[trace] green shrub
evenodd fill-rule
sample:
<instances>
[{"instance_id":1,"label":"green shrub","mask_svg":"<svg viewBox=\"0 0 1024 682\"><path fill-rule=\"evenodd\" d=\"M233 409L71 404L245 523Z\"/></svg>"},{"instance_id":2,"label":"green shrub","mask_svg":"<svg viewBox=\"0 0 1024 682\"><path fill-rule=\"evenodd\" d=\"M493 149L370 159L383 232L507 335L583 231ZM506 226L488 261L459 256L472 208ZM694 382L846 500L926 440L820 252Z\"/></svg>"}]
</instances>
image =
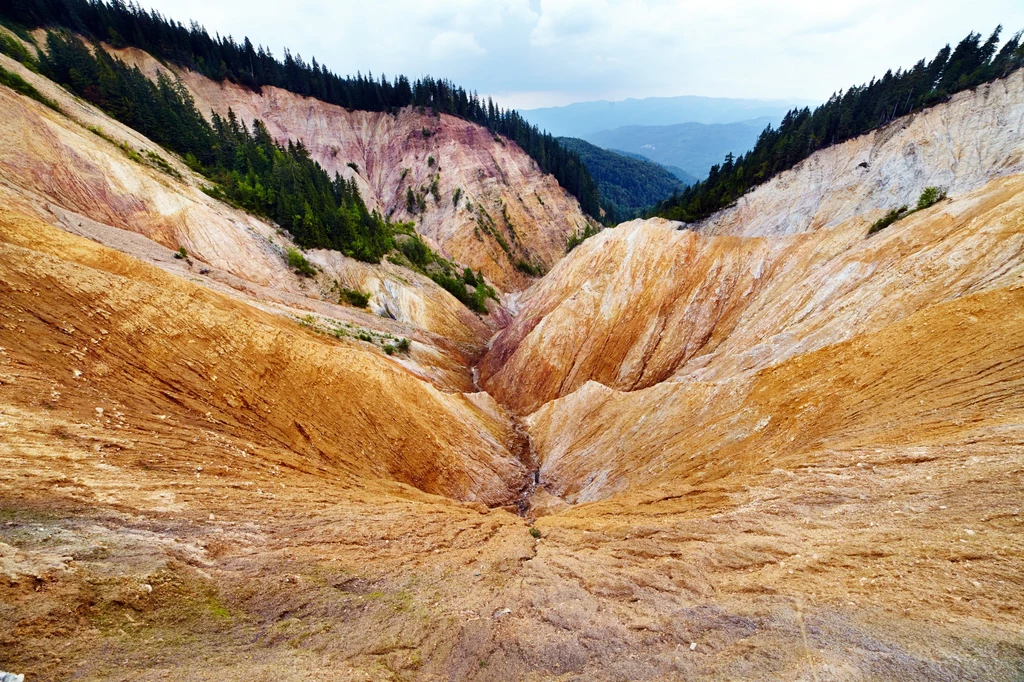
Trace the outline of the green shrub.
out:
<instances>
[{"instance_id":1,"label":"green shrub","mask_svg":"<svg viewBox=\"0 0 1024 682\"><path fill-rule=\"evenodd\" d=\"M343 287L339 293L339 303L346 303L352 306L360 308L367 308L369 301L369 295L363 292Z\"/></svg>"},{"instance_id":2,"label":"green shrub","mask_svg":"<svg viewBox=\"0 0 1024 682\"><path fill-rule=\"evenodd\" d=\"M471 268L465 266L463 273L463 280L467 285L477 287L477 281L476 277Z\"/></svg>"},{"instance_id":3,"label":"green shrub","mask_svg":"<svg viewBox=\"0 0 1024 682\"><path fill-rule=\"evenodd\" d=\"M529 531L530 535L535 538L539 539L542 535L540 531L536 528L535 527L531 527Z\"/></svg>"},{"instance_id":4,"label":"green shrub","mask_svg":"<svg viewBox=\"0 0 1024 682\"><path fill-rule=\"evenodd\" d=\"M515 266L517 270L532 277L538 277L543 275L543 269L541 265L531 263L521 258L516 261Z\"/></svg>"},{"instance_id":5,"label":"green shrub","mask_svg":"<svg viewBox=\"0 0 1024 682\"><path fill-rule=\"evenodd\" d=\"M869 228L868 235L871 235L889 226L909 214L908 207L905 205L897 209L893 209L888 212L882 218L878 220Z\"/></svg>"},{"instance_id":6,"label":"green shrub","mask_svg":"<svg viewBox=\"0 0 1024 682\"><path fill-rule=\"evenodd\" d=\"M384 352L388 355L392 355L395 351L395 347L391 344L385 344L383 347Z\"/></svg>"},{"instance_id":7,"label":"green shrub","mask_svg":"<svg viewBox=\"0 0 1024 682\"><path fill-rule=\"evenodd\" d=\"M398 341L396 345L396 351L403 353L408 353L410 350L410 343L409 339L403 338Z\"/></svg>"},{"instance_id":8,"label":"green shrub","mask_svg":"<svg viewBox=\"0 0 1024 682\"><path fill-rule=\"evenodd\" d=\"M359 173L359 165L354 162L348 162L346 165L357 173Z\"/></svg>"},{"instance_id":9,"label":"green shrub","mask_svg":"<svg viewBox=\"0 0 1024 682\"><path fill-rule=\"evenodd\" d=\"M456 188L453 193L453 199L452 197L453 206L457 208L462 194L461 188Z\"/></svg>"},{"instance_id":10,"label":"green shrub","mask_svg":"<svg viewBox=\"0 0 1024 682\"><path fill-rule=\"evenodd\" d=\"M417 235L402 242L399 247L404 256L415 266L421 268L425 267L434 260L431 250L423 240Z\"/></svg>"},{"instance_id":11,"label":"green shrub","mask_svg":"<svg viewBox=\"0 0 1024 682\"><path fill-rule=\"evenodd\" d=\"M427 160L428 166L431 167L435 166L436 162L435 158L431 155L429 155Z\"/></svg>"},{"instance_id":12,"label":"green shrub","mask_svg":"<svg viewBox=\"0 0 1024 682\"><path fill-rule=\"evenodd\" d=\"M286 258L288 266L294 269L295 273L302 276L311 278L315 276L316 271L301 252L293 247L289 247L286 252Z\"/></svg>"},{"instance_id":13,"label":"green shrub","mask_svg":"<svg viewBox=\"0 0 1024 682\"><path fill-rule=\"evenodd\" d=\"M187 251L184 246L180 246L176 253L175 251L174 258L177 259L187 259Z\"/></svg>"},{"instance_id":14,"label":"green shrub","mask_svg":"<svg viewBox=\"0 0 1024 682\"><path fill-rule=\"evenodd\" d=\"M946 190L942 188L934 186L930 186L925 188L919 198L916 206L916 210L923 210L946 198Z\"/></svg>"},{"instance_id":15,"label":"green shrub","mask_svg":"<svg viewBox=\"0 0 1024 682\"><path fill-rule=\"evenodd\" d=\"M590 237L596 235L600 230L600 228L590 224L589 223L581 234L579 231L574 232L567 240L566 245L566 253L570 252L577 246Z\"/></svg>"}]
</instances>

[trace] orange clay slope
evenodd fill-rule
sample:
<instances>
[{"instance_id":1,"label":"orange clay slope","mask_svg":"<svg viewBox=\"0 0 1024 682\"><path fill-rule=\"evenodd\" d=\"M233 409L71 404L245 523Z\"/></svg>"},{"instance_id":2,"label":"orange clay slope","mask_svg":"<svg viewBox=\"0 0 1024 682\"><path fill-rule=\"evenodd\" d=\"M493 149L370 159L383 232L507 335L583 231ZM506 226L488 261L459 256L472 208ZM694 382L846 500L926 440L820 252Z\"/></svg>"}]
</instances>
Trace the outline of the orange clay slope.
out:
<instances>
[{"instance_id":1,"label":"orange clay slope","mask_svg":"<svg viewBox=\"0 0 1024 682\"><path fill-rule=\"evenodd\" d=\"M251 308L112 251L6 210L0 213L4 320L1 343L10 366L31 372L3 387L7 396L31 393L23 399L67 414L68 419L95 421L124 420L124 439L132 440L132 422L168 429L180 422L223 439L229 452L259 448L277 463L346 480L398 480L432 493L496 504L504 501L523 473L520 464L505 451L510 428L491 401L482 399L483 409L461 394L442 393L379 354L302 329L298 324Z\"/></svg>"},{"instance_id":2,"label":"orange clay slope","mask_svg":"<svg viewBox=\"0 0 1024 682\"><path fill-rule=\"evenodd\" d=\"M870 191L824 224L817 219L784 236L772 227L790 204L778 182L751 236L697 234L658 220L619 226L585 242L515 300L520 313L473 368L491 327L454 309L434 285L387 265L369 268L321 252L309 255L324 271L309 283L283 267L284 238L267 225L209 199L177 159L181 180L124 156L117 143L150 150L149 143L24 69L23 73L66 112L58 115L0 86L5 141L0 148L0 617L0 667L33 680L632 680L1018 680L1024 662L1024 177L1013 172L1014 138L992 132L1002 151L968 164L964 151L992 118L1009 121L1017 100L986 87L928 111L927 140L886 133L867 146L894 163L909 143L936 145L893 187L917 195L945 144L967 174L946 200L867 237L868 226L894 199ZM414 338L411 356L385 354L380 344L330 332L345 324ZM326 296L332 278L373 289L370 312L341 307ZM839 171L799 187L803 204L856 182ZM169 255L184 238L193 264ZM489 393L472 393L474 368ZM408 111L389 125L408 125L418 114ZM84 127L98 124L115 144ZM851 164L833 155L830 169Z\"/></svg>"}]
</instances>

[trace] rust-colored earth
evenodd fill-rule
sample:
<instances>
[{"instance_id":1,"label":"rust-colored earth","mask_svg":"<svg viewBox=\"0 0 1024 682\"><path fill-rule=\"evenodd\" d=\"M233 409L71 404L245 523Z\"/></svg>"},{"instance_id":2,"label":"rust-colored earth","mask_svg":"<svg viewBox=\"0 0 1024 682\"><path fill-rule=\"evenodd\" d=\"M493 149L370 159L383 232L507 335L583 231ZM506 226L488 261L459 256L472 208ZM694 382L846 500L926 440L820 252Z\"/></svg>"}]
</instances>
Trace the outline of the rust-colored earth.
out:
<instances>
[{"instance_id":1,"label":"rust-colored earth","mask_svg":"<svg viewBox=\"0 0 1024 682\"><path fill-rule=\"evenodd\" d=\"M63 116L0 87L0 419L0 668L37 680L979 680L1020 680L1024 664L1024 176L1005 163L987 170L965 163L949 199L866 238L867 226L888 206L866 195L841 219L751 237L713 222L705 235L659 220L623 225L586 241L525 292L505 299L515 318L504 330L500 312L481 321L425 278L391 265L373 268L320 252L324 276L309 284L287 272L273 227L210 200L176 159L183 181L137 165L84 125L141 148L152 144L26 70L23 76L61 104ZM964 95L927 113L929 145L966 128L959 116L977 116L980 102ZM377 308L354 310L331 301L322 287L332 278L371 288ZM410 355L385 355L381 343L334 331L355 329L414 340ZM900 121L902 133L872 137L874 158L893 158L915 128ZM761 188L759 225L783 225L787 202ZM1020 110L1020 89L973 93L1009 115ZM1001 135L987 158L1020 158L1024 138ZM799 191L810 206L811 183L796 170L777 191ZM470 178L480 162L462 151L447 167ZM169 255L186 242L192 264ZM439 221L458 244L465 229Z\"/></svg>"}]
</instances>

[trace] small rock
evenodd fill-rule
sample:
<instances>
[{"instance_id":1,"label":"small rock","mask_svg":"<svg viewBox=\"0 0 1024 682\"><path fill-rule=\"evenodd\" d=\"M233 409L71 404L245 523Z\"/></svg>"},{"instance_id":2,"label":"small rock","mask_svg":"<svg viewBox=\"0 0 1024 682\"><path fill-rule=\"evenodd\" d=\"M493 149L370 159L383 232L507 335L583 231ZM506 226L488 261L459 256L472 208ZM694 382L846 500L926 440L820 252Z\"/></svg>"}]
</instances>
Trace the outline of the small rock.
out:
<instances>
[{"instance_id":1,"label":"small rock","mask_svg":"<svg viewBox=\"0 0 1024 682\"><path fill-rule=\"evenodd\" d=\"M497 611L493 614L493 618L497 619L503 617L501 616L507 615L511 613L511 609L507 608L504 608Z\"/></svg>"},{"instance_id":2,"label":"small rock","mask_svg":"<svg viewBox=\"0 0 1024 682\"><path fill-rule=\"evenodd\" d=\"M7 673L7 672L0 671L0 682L24 682L24 674Z\"/></svg>"},{"instance_id":3,"label":"small rock","mask_svg":"<svg viewBox=\"0 0 1024 682\"><path fill-rule=\"evenodd\" d=\"M697 643L695 642L691 642L689 647L690 651L695 651L697 646Z\"/></svg>"},{"instance_id":4,"label":"small rock","mask_svg":"<svg viewBox=\"0 0 1024 682\"><path fill-rule=\"evenodd\" d=\"M95 410L96 411L98 415L102 415L104 411L104 408L100 407L96 407Z\"/></svg>"},{"instance_id":5,"label":"small rock","mask_svg":"<svg viewBox=\"0 0 1024 682\"><path fill-rule=\"evenodd\" d=\"M143 584L141 588L142 591L146 593L150 593L154 590L151 584Z\"/></svg>"},{"instance_id":6,"label":"small rock","mask_svg":"<svg viewBox=\"0 0 1024 682\"><path fill-rule=\"evenodd\" d=\"M215 516L212 512L210 515L209 513L209 520L213 521L214 519L215 521Z\"/></svg>"},{"instance_id":7,"label":"small rock","mask_svg":"<svg viewBox=\"0 0 1024 682\"><path fill-rule=\"evenodd\" d=\"M965 534L973 536L975 533L975 531L971 529L965 529Z\"/></svg>"}]
</instances>

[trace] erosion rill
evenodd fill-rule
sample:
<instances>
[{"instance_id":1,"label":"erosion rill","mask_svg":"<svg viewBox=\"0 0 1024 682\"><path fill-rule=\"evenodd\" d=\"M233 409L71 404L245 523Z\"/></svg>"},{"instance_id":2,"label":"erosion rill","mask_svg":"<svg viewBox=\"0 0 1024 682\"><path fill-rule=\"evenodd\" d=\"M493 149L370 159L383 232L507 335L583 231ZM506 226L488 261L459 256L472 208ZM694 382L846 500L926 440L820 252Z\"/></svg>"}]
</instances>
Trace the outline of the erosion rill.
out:
<instances>
[{"instance_id":1,"label":"erosion rill","mask_svg":"<svg viewBox=\"0 0 1024 682\"><path fill-rule=\"evenodd\" d=\"M355 180L371 207L402 212L404 165L417 186L439 171L446 198L416 218L428 243L497 284L503 302L476 316L427 275L398 263L366 264L327 250L306 250L307 277L287 264L290 235L203 192L208 182L168 152L164 168L141 153L157 145L4 54L0 66L30 83L55 109L0 85L0 547L0 667L37 680L1016 680L1024 666L1024 73L1018 72L810 157L699 226L647 219L604 230L563 257L565 238L588 224L578 205L513 142L447 114L351 112L267 86L259 94L174 68L202 108L261 116L275 135L304 139L313 154ZM872 223L934 184L949 196L870 235ZM549 271L536 280L517 270L496 236ZM147 73L169 68L143 52L119 50ZM456 186L494 220L449 205ZM366 293L366 308L339 303L343 289Z\"/></svg>"}]
</instances>

